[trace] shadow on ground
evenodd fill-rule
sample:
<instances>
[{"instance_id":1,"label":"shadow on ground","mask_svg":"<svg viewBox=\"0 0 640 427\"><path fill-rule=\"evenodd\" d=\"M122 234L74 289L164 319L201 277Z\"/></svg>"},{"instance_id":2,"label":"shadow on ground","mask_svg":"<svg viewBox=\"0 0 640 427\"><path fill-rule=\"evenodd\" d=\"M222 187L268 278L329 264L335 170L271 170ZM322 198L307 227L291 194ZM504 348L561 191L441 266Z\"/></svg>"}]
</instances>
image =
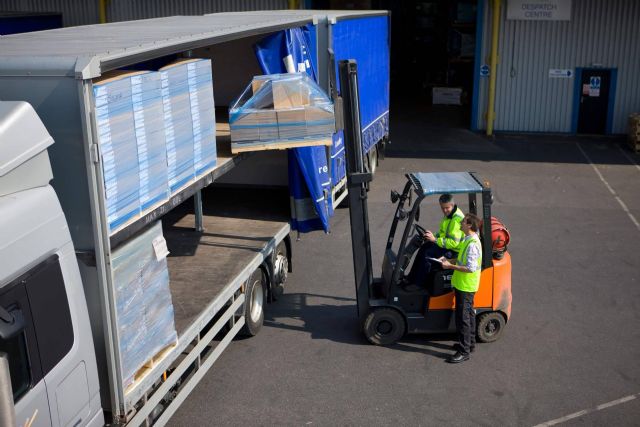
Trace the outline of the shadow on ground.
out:
<instances>
[{"instance_id":1,"label":"shadow on ground","mask_svg":"<svg viewBox=\"0 0 640 427\"><path fill-rule=\"evenodd\" d=\"M308 333L312 339L328 340L334 342L359 346L371 346L363 334L358 321L356 311L355 299L325 295L305 293L284 294L275 303L271 304L265 314L264 327L284 329ZM406 335L397 343L389 347L396 350L419 353L443 359L449 356L452 351L453 334Z\"/></svg>"}]
</instances>

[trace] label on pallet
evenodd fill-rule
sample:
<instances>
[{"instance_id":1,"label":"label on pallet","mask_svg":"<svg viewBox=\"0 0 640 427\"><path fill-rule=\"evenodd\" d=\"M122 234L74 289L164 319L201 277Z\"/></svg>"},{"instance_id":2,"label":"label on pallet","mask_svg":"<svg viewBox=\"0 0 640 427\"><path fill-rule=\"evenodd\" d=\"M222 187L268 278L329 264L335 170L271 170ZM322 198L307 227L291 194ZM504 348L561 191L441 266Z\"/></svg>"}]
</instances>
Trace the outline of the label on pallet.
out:
<instances>
[{"instance_id":1,"label":"label on pallet","mask_svg":"<svg viewBox=\"0 0 640 427\"><path fill-rule=\"evenodd\" d=\"M157 262L162 260L162 259L166 258L169 253L166 242L165 238L162 236L157 236L152 242L153 247Z\"/></svg>"}]
</instances>

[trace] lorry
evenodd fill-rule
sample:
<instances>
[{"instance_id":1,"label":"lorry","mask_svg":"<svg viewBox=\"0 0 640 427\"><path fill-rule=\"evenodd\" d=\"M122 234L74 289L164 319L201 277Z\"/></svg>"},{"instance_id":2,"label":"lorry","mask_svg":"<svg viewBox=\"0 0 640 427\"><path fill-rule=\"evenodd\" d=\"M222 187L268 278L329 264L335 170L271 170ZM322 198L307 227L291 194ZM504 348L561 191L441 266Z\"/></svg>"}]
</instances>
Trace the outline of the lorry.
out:
<instances>
[{"instance_id":1,"label":"lorry","mask_svg":"<svg viewBox=\"0 0 640 427\"><path fill-rule=\"evenodd\" d=\"M254 45L265 37L293 28L310 28L328 35L329 18L311 13L237 13L174 17L68 28L0 38L0 99L3 103L0 148L0 216L0 307L0 350L10 355L4 378L10 378L18 423L35 426L90 425L164 425L237 334L256 335L262 323L264 303L278 298L292 264L290 195L287 190L286 151L231 154L226 108L254 76L263 73L255 59ZM109 207L109 153L100 130L99 86L110 73L150 71L197 58L210 59L215 108L216 164L175 185L168 194L120 221L112 222ZM153 236L153 256L165 264L176 338L145 361L132 377L125 376L127 354L121 349L127 332L119 315L118 269L131 257L128 249ZM326 38L314 36L314 58L328 67L331 63ZM327 203L336 203L334 190L347 181L339 174L324 197ZM318 72L322 88L330 86L332 67ZM372 13L387 19L386 11ZM386 131L378 119L376 129ZM377 132L382 141L388 134Z\"/></svg>"}]
</instances>

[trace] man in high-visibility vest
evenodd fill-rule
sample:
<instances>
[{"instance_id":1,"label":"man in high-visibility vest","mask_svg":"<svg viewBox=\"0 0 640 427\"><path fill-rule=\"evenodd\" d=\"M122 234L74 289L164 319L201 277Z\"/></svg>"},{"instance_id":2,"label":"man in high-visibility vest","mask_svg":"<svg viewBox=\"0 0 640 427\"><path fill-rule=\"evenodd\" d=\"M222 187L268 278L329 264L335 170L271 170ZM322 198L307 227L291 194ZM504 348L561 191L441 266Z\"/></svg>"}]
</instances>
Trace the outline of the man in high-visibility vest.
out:
<instances>
[{"instance_id":1,"label":"man in high-visibility vest","mask_svg":"<svg viewBox=\"0 0 640 427\"><path fill-rule=\"evenodd\" d=\"M475 347L475 337L476 331L475 313L473 307L475 294L479 288L482 262L482 251L481 242L478 233L481 221L475 214L466 214L461 224L461 229L465 236L459 248L457 259L453 263L443 257L442 262L443 269L453 269L452 286L455 291L455 313L456 329L458 336L458 342L454 346L457 352L446 360L451 363L458 363L468 360Z\"/></svg>"},{"instance_id":2,"label":"man in high-visibility vest","mask_svg":"<svg viewBox=\"0 0 640 427\"><path fill-rule=\"evenodd\" d=\"M440 267L439 263L434 264L430 259L443 257L452 258L457 251L464 237L464 233L461 230L461 224L464 214L456 204L452 194L442 194L439 199L440 207L444 215L440 223L438 232L434 235L431 231L427 231L424 237L426 241L422 246L418 252L415 259L408 278L410 283L420 286L424 285L428 275L434 266Z\"/></svg>"}]
</instances>

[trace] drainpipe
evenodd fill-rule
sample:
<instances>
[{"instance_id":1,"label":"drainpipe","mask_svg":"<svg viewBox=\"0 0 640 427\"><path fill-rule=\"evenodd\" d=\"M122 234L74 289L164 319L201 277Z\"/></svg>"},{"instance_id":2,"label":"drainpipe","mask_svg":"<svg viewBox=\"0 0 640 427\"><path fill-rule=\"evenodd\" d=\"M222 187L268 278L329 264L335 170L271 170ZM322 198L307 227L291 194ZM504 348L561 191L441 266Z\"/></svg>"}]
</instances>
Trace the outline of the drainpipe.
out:
<instances>
[{"instance_id":1,"label":"drainpipe","mask_svg":"<svg viewBox=\"0 0 640 427\"><path fill-rule=\"evenodd\" d=\"M99 23L102 24L107 23L107 2L110 0L99 0Z\"/></svg>"},{"instance_id":2,"label":"drainpipe","mask_svg":"<svg viewBox=\"0 0 640 427\"><path fill-rule=\"evenodd\" d=\"M493 128L495 117L495 103L496 81L498 58L498 42L500 19L501 0L493 0L492 33L490 59L490 67L489 94L487 118L487 124L486 135L490 137L493 133Z\"/></svg>"}]
</instances>

